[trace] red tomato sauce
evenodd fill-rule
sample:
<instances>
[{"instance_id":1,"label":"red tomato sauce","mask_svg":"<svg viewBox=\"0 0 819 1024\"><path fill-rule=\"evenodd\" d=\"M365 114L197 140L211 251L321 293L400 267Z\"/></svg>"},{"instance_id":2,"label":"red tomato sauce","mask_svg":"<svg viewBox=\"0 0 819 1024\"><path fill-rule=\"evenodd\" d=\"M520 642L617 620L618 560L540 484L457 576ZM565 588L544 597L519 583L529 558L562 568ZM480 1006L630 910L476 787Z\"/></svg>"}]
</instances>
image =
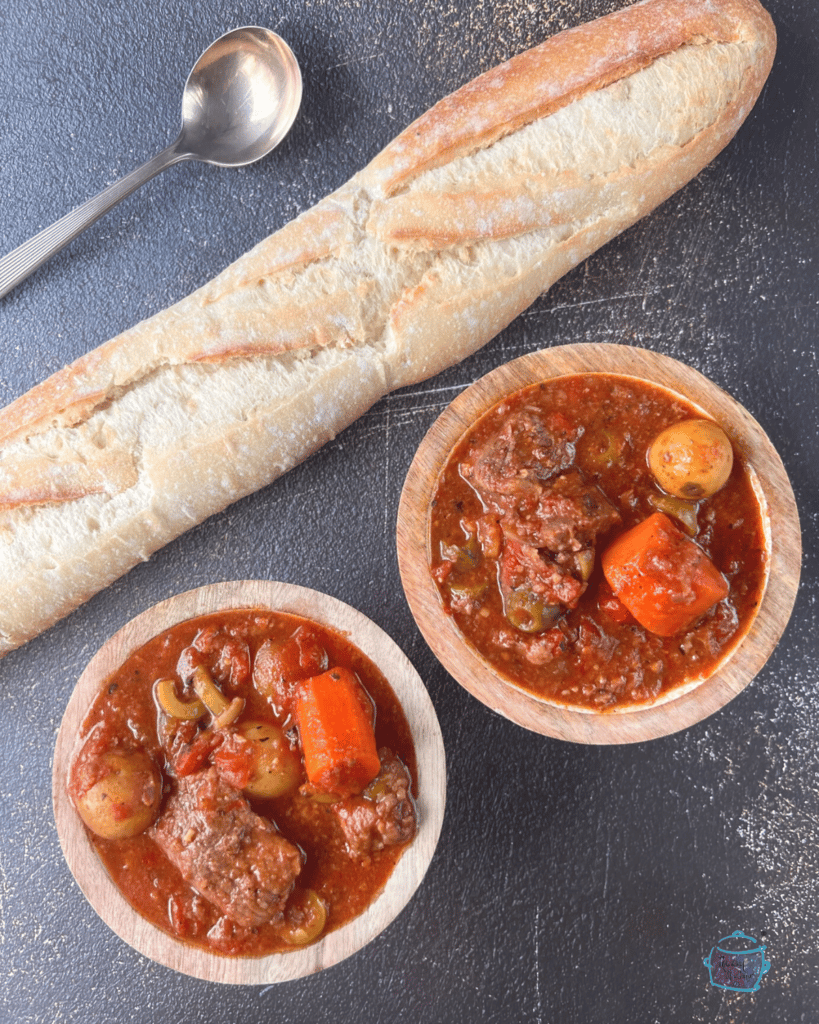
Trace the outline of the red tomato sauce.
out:
<instances>
[{"instance_id":1,"label":"red tomato sauce","mask_svg":"<svg viewBox=\"0 0 819 1024\"><path fill-rule=\"evenodd\" d=\"M354 855L336 813L342 803L315 791L306 780L297 730L290 712L254 688L254 666L262 645L285 645L299 629L308 631L301 667L292 659L279 690L286 697L297 693L299 683L318 663L345 667L360 680L369 714L374 706L374 731L379 753L387 749L408 774L413 794L417 792L417 768L410 729L402 708L385 677L364 654L338 633L295 616L281 613L233 610L193 619L165 631L131 655L105 684L84 721L67 787L74 804L98 777L98 756L105 751L145 751L159 768L163 787L161 819L184 780L209 770L236 793L236 804L250 804L242 813L260 822L278 842L279 834L300 852L302 865L281 912L262 924L242 925L217 906L171 862L156 840L156 825L131 838L106 839L85 828L109 874L130 904L146 919L173 937L223 955L256 956L297 948L288 937L301 918L307 892L317 894L327 913L321 937L361 914L383 888L412 836L406 830L393 845L370 842L370 833L352 837L360 843ZM281 730L298 763L298 789L276 797L265 798L237 792L250 776L249 765L242 760L243 743L236 730L244 720L269 723ZM194 663L204 664L227 700L238 697L245 702L237 722L217 734L207 718L189 724L169 719L154 697L154 684L162 678L176 679L179 698L192 698L183 678ZM409 796L403 809L414 825L415 806ZM365 792L354 798L362 805L372 805ZM234 813L223 801L215 815ZM200 826L194 815L192 833Z\"/></svg>"},{"instance_id":2,"label":"red tomato sauce","mask_svg":"<svg viewBox=\"0 0 819 1024\"><path fill-rule=\"evenodd\" d=\"M764 593L768 561L761 512L748 467L737 450L728 483L710 498L678 504L658 486L646 462L650 443L665 427L702 415L695 407L650 383L610 374L580 374L561 377L528 387L502 401L475 424L455 447L437 481L428 519L430 566L445 608L471 646L503 676L530 693L565 704L603 711L649 702L692 679L707 676L744 635ZM600 555L615 538L659 511L668 511L670 499L694 522L692 540L728 582L728 594L683 631L669 637L655 635L640 625L609 587L601 569ZM669 577L669 593L677 582Z\"/></svg>"}]
</instances>

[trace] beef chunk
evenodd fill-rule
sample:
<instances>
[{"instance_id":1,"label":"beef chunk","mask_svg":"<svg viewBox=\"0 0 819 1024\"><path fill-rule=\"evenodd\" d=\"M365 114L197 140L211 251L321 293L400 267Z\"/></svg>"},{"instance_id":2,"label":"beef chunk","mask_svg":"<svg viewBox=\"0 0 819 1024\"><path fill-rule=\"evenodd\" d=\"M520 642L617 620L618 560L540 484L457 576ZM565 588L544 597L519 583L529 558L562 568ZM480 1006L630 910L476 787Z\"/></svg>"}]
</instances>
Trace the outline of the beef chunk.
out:
<instances>
[{"instance_id":1,"label":"beef chunk","mask_svg":"<svg viewBox=\"0 0 819 1024\"><path fill-rule=\"evenodd\" d=\"M545 480L569 468L574 463L577 432L570 428L560 413L549 414L537 409L526 408L506 419L501 429L473 451L460 465L461 474L484 500L495 501L506 496L514 503L530 492L536 491L538 482Z\"/></svg>"},{"instance_id":2,"label":"beef chunk","mask_svg":"<svg viewBox=\"0 0 819 1024\"><path fill-rule=\"evenodd\" d=\"M597 485L588 481L574 464L578 431L570 427L562 414L527 408L508 418L499 430L469 454L459 465L460 472L478 494L486 510L496 515L504 534L532 547L545 549L551 553L574 552L593 546L597 536L620 522L620 515Z\"/></svg>"},{"instance_id":3,"label":"beef chunk","mask_svg":"<svg viewBox=\"0 0 819 1024\"><path fill-rule=\"evenodd\" d=\"M562 413L526 408L506 419L500 429L470 451L459 465L459 470L481 499L485 514L478 522L478 540L485 557L499 558L499 583L506 611L523 630L537 632L550 625L560 607L574 608L585 589L593 561L595 540L621 521L620 515L597 485L587 480L575 464L575 444L582 430L572 426Z\"/></svg>"},{"instance_id":4,"label":"beef chunk","mask_svg":"<svg viewBox=\"0 0 819 1024\"><path fill-rule=\"evenodd\" d=\"M597 485L586 480L580 469L572 468L546 480L525 478L516 490L481 494L484 505L497 516L503 534L535 547L545 549L554 554L577 551L593 546L598 534L606 532L621 521L620 515Z\"/></svg>"},{"instance_id":5,"label":"beef chunk","mask_svg":"<svg viewBox=\"0 0 819 1024\"><path fill-rule=\"evenodd\" d=\"M349 856L362 859L385 847L406 843L414 836L417 826L415 806L410 793L410 780L406 767L391 751L383 748L379 751L381 770L362 796L348 798L332 806L343 831Z\"/></svg>"},{"instance_id":6,"label":"beef chunk","mask_svg":"<svg viewBox=\"0 0 819 1024\"><path fill-rule=\"evenodd\" d=\"M499 585L506 605L512 592L524 593L537 599L545 606L559 606L574 607L585 589L585 584L574 576L569 568L559 565L531 545L522 544L511 538L506 538L500 558Z\"/></svg>"},{"instance_id":7,"label":"beef chunk","mask_svg":"<svg viewBox=\"0 0 819 1024\"><path fill-rule=\"evenodd\" d=\"M180 871L184 879L228 918L242 926L250 928L278 919L301 867L301 855L296 846L280 835L272 823L254 813L240 792L225 783L213 767L179 779L164 813L149 833L168 858Z\"/></svg>"},{"instance_id":8,"label":"beef chunk","mask_svg":"<svg viewBox=\"0 0 819 1024\"><path fill-rule=\"evenodd\" d=\"M606 532L621 521L620 515L597 485L586 480L580 470L575 467L539 485L534 500L510 509L501 519L501 525L505 533L533 546L545 549L554 554L578 551L593 545L598 534Z\"/></svg>"},{"instance_id":9,"label":"beef chunk","mask_svg":"<svg viewBox=\"0 0 819 1024\"><path fill-rule=\"evenodd\" d=\"M585 590L589 573L581 571L580 552L594 560L593 546L598 533L605 532L620 521L620 515L595 485L587 483L578 469L571 469L543 483L538 482L536 499L503 515L499 521L503 541L499 561L499 584L507 611L513 593L533 608L565 606L573 609ZM532 618L531 629L538 632L539 611Z\"/></svg>"}]
</instances>

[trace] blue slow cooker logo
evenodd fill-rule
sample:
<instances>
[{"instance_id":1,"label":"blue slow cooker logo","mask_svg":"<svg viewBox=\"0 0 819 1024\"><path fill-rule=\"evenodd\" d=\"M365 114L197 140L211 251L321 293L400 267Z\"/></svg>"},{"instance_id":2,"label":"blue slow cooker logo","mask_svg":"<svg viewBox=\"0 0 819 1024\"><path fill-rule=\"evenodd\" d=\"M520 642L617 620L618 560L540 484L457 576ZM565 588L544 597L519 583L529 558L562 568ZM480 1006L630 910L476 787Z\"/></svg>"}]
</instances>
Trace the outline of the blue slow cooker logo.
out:
<instances>
[{"instance_id":1,"label":"blue slow cooker logo","mask_svg":"<svg viewBox=\"0 0 819 1024\"><path fill-rule=\"evenodd\" d=\"M762 977L770 970L770 963L765 957L766 946L740 930L736 930L729 936L722 937L703 960L709 971L710 982L713 986L734 991L758 991Z\"/></svg>"}]
</instances>

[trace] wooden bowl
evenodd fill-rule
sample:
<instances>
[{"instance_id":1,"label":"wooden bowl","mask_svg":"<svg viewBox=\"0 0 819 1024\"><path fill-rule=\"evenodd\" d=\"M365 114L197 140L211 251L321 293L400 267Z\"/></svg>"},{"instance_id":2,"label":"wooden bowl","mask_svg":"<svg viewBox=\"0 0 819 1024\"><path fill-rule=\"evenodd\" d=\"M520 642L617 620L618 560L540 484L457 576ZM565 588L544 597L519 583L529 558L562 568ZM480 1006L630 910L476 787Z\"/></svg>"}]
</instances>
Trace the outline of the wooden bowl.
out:
<instances>
[{"instance_id":1,"label":"wooden bowl","mask_svg":"<svg viewBox=\"0 0 819 1024\"><path fill-rule=\"evenodd\" d=\"M787 625L797 592L801 555L801 534L792 490L781 460L760 426L743 407L695 370L665 356L642 349L608 344L577 344L529 354L500 367L471 385L450 404L427 433L410 467L400 501L397 534L399 565L407 600L423 636L442 664L461 685L493 710L532 731L574 742L609 744L644 741L684 729L718 710L745 688L767 660ZM688 400L720 423L751 466L766 525L769 554L768 579L763 599L744 639L707 679L673 689L653 703L613 711L597 712L540 698L498 675L491 665L466 641L444 608L436 585L429 572L428 511L437 480L454 446L477 419L506 397L531 384L562 375L592 372L616 373L653 382Z\"/></svg>"},{"instance_id":2,"label":"wooden bowl","mask_svg":"<svg viewBox=\"0 0 819 1024\"><path fill-rule=\"evenodd\" d=\"M178 595L151 608L132 620L102 646L80 677L65 712L56 743L52 783L54 812L61 845L70 870L95 911L121 938L144 955L179 972L202 979L235 984L268 984L299 978L335 964L365 946L396 918L418 888L434 853L442 823L445 804L445 757L439 723L426 689L404 653L378 626L349 606L329 596L305 588L278 582L237 581L207 586ZM147 922L124 899L97 856L67 795L66 779L82 721L105 679L133 652L168 627L197 616L229 608L253 608L286 612L308 618L337 630L367 655L388 679L407 716L417 754L419 830L412 844L404 852L382 892L363 914L310 947L256 958L226 958L176 940Z\"/></svg>"}]
</instances>

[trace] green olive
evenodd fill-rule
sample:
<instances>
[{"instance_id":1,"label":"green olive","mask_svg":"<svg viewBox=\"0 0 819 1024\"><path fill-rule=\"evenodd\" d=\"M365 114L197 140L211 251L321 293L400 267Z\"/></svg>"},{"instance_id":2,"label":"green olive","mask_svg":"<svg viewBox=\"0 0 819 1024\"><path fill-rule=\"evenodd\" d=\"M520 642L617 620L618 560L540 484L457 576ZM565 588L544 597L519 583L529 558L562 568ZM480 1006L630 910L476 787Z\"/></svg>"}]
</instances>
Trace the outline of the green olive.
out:
<instances>
[{"instance_id":1,"label":"green olive","mask_svg":"<svg viewBox=\"0 0 819 1024\"><path fill-rule=\"evenodd\" d=\"M589 548L577 552L574 557L578 575L583 582L588 582L594 569L595 559L595 553L594 548Z\"/></svg>"},{"instance_id":2,"label":"green olive","mask_svg":"<svg viewBox=\"0 0 819 1024\"><path fill-rule=\"evenodd\" d=\"M263 798L277 797L296 791L302 780L302 771L300 757L297 751L291 747L280 727L274 724L255 721L246 721L239 725L237 731L253 745L252 763L253 771L249 782L245 787L245 792Z\"/></svg>"},{"instance_id":3,"label":"green olive","mask_svg":"<svg viewBox=\"0 0 819 1024\"><path fill-rule=\"evenodd\" d=\"M291 945L305 945L315 940L325 928L327 917L327 908L320 896L313 889L295 889L289 901L285 914L285 923L280 930L281 937Z\"/></svg>"},{"instance_id":4,"label":"green olive","mask_svg":"<svg viewBox=\"0 0 819 1024\"><path fill-rule=\"evenodd\" d=\"M173 718L187 721L196 720L203 716L206 710L205 705L197 698L190 700L182 700L177 696L175 680L168 678L164 678L157 681L154 686L154 694L157 702L165 714Z\"/></svg>"},{"instance_id":5,"label":"green olive","mask_svg":"<svg viewBox=\"0 0 819 1024\"><path fill-rule=\"evenodd\" d=\"M483 581L479 580L472 582L452 582L449 587L451 595L455 598L464 599L478 599L484 596L488 588L487 583Z\"/></svg>"},{"instance_id":6,"label":"green olive","mask_svg":"<svg viewBox=\"0 0 819 1024\"><path fill-rule=\"evenodd\" d=\"M689 536L694 537L698 533L697 514L697 504L668 494L652 493L648 499L651 505L659 511L663 512L677 520Z\"/></svg>"},{"instance_id":7,"label":"green olive","mask_svg":"<svg viewBox=\"0 0 819 1024\"><path fill-rule=\"evenodd\" d=\"M559 606L546 604L544 598L527 590L514 590L506 596L505 607L505 615L510 624L523 632L532 633L542 632L555 624L560 614Z\"/></svg>"},{"instance_id":8,"label":"green olive","mask_svg":"<svg viewBox=\"0 0 819 1024\"><path fill-rule=\"evenodd\" d=\"M733 451L730 441L722 429L713 421L702 419L689 419L666 428L653 441L648 452L648 464L659 485L670 494L683 499L698 499L710 497L722 488L727 481L733 465Z\"/></svg>"},{"instance_id":9,"label":"green olive","mask_svg":"<svg viewBox=\"0 0 819 1024\"><path fill-rule=\"evenodd\" d=\"M454 571L464 574L473 571L481 561L481 548L476 534L470 534L464 544L458 545L453 545L442 542L440 549L442 559L453 562Z\"/></svg>"},{"instance_id":10,"label":"green olive","mask_svg":"<svg viewBox=\"0 0 819 1024\"><path fill-rule=\"evenodd\" d=\"M602 428L589 436L589 443L586 450L585 457L586 465L593 470L599 470L611 468L620 458L624 447L625 439L610 429Z\"/></svg>"},{"instance_id":11,"label":"green olive","mask_svg":"<svg viewBox=\"0 0 819 1024\"><path fill-rule=\"evenodd\" d=\"M470 534L466 542L460 549L457 563L457 567L462 571L467 572L475 569L481 561L481 548L476 534Z\"/></svg>"},{"instance_id":12,"label":"green olive","mask_svg":"<svg viewBox=\"0 0 819 1024\"><path fill-rule=\"evenodd\" d=\"M92 832L105 839L118 839L129 838L143 833L157 819L162 795L162 779L158 768L149 756L141 750L126 753L108 752L101 755L91 768L102 777L76 799L77 810L83 821Z\"/></svg>"},{"instance_id":13,"label":"green olive","mask_svg":"<svg viewBox=\"0 0 819 1024\"><path fill-rule=\"evenodd\" d=\"M381 771L368 785L364 790L362 795L367 799L376 802L389 794L389 787L388 776Z\"/></svg>"}]
</instances>

